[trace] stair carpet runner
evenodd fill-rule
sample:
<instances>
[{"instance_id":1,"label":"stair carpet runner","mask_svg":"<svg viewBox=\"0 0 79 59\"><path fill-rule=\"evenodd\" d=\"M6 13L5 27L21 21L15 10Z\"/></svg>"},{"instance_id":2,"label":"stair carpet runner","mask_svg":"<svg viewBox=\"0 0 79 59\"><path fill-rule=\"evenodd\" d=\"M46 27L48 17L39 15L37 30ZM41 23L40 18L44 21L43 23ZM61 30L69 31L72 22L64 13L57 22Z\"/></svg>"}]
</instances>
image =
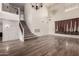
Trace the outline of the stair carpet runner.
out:
<instances>
[{"instance_id":1,"label":"stair carpet runner","mask_svg":"<svg viewBox=\"0 0 79 59\"><path fill-rule=\"evenodd\" d=\"M24 29L24 40L34 38L38 37L32 33L25 22L26 21L20 21Z\"/></svg>"}]
</instances>

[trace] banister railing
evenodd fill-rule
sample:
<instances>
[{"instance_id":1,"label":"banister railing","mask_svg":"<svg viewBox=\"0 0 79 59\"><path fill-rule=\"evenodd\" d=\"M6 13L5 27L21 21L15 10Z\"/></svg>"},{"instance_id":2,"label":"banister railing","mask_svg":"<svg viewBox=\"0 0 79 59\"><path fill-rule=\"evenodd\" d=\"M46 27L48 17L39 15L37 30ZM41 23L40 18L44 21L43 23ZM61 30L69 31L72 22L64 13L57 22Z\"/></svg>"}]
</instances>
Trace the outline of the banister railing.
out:
<instances>
[{"instance_id":1,"label":"banister railing","mask_svg":"<svg viewBox=\"0 0 79 59\"><path fill-rule=\"evenodd\" d=\"M24 28L21 22L21 13L20 8L18 8L19 20L19 26L21 30L23 37L24 35Z\"/></svg>"},{"instance_id":2,"label":"banister railing","mask_svg":"<svg viewBox=\"0 0 79 59\"><path fill-rule=\"evenodd\" d=\"M19 15L17 14L19 14L18 9L18 7L13 6L7 3L2 3L2 11L5 11L11 13Z\"/></svg>"},{"instance_id":3,"label":"banister railing","mask_svg":"<svg viewBox=\"0 0 79 59\"><path fill-rule=\"evenodd\" d=\"M19 22L19 26L23 35L24 35L24 29L21 23L22 22Z\"/></svg>"}]
</instances>

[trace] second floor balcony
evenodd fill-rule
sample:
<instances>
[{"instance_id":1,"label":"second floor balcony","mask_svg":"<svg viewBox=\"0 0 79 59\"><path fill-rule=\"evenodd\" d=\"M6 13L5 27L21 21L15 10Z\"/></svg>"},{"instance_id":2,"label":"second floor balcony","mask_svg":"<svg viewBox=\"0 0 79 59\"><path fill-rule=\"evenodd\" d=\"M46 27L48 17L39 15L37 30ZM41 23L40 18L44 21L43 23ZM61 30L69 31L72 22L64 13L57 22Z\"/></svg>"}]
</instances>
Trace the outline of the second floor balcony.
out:
<instances>
[{"instance_id":1,"label":"second floor balcony","mask_svg":"<svg viewBox=\"0 0 79 59\"><path fill-rule=\"evenodd\" d=\"M20 19L19 20L20 16L20 8L13 6L8 3L1 3L0 6L1 6L0 9L0 18L8 20L14 20L19 21Z\"/></svg>"}]
</instances>

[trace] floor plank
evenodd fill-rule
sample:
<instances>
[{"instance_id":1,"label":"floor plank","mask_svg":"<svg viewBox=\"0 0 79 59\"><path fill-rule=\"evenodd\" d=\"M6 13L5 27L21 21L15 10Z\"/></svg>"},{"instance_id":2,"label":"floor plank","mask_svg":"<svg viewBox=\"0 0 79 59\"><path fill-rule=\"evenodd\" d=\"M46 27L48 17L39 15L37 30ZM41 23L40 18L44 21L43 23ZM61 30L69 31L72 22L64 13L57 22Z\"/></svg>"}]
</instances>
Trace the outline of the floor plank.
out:
<instances>
[{"instance_id":1,"label":"floor plank","mask_svg":"<svg viewBox=\"0 0 79 59\"><path fill-rule=\"evenodd\" d=\"M79 56L79 39L75 38L72 38L62 37L49 35L47 36L42 36L40 37L27 40L25 42L21 42L17 40L17 41L4 42L0 42L0 55L5 56L3 55L10 56Z\"/></svg>"}]
</instances>

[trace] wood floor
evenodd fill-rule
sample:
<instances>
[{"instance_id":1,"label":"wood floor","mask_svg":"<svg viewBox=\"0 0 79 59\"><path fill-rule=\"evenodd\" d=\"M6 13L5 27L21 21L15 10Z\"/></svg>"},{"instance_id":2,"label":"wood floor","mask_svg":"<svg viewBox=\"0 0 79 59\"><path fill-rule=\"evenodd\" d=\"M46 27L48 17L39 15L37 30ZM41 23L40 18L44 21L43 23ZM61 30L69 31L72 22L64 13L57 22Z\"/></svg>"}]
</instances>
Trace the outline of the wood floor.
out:
<instances>
[{"instance_id":1,"label":"wood floor","mask_svg":"<svg viewBox=\"0 0 79 59\"><path fill-rule=\"evenodd\" d=\"M44 36L40 37L27 40L23 43L23 42L18 41L6 42L0 43L0 55L4 56L8 55L9 56L64 56L62 55L67 56L79 56L79 39L62 37L54 36L49 36L51 35L47 36Z\"/></svg>"}]
</instances>

